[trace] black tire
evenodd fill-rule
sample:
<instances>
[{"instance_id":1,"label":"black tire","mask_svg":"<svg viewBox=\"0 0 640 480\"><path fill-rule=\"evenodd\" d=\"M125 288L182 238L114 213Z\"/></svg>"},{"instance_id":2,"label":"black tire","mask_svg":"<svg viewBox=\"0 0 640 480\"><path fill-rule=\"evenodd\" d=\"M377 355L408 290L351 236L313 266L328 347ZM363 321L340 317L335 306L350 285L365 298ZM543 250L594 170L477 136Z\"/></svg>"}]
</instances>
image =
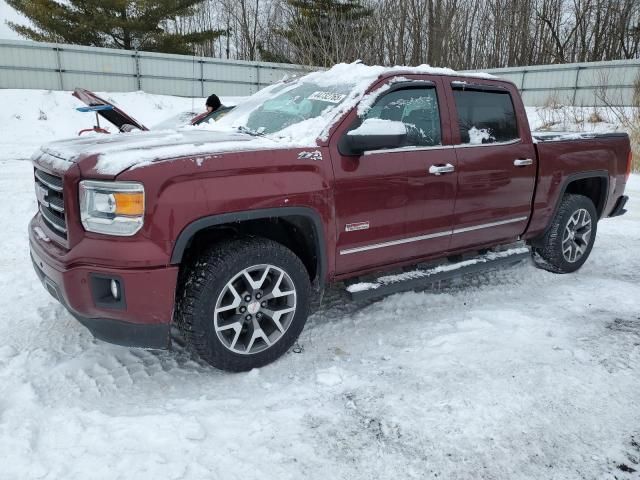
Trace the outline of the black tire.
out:
<instances>
[{"instance_id":1,"label":"black tire","mask_svg":"<svg viewBox=\"0 0 640 480\"><path fill-rule=\"evenodd\" d=\"M193 262L185 276L185 281L176 311L176 321L189 347L208 363L219 369L237 372L261 367L274 361L284 354L296 340L304 327L308 314L310 298L310 281L308 272L302 262L291 250L276 242L262 238L242 238L219 243L206 250ZM229 293L229 283L244 270L258 265L268 265L276 267L276 274L280 276L279 268L287 274L287 282L291 281L295 290L295 310L288 318L288 326L284 333L272 331L280 337L270 346L260 338L254 343L262 342L264 350L254 353L238 353L230 349L233 345L225 345L216 330L215 324L218 320L219 313L214 313L219 301L223 298L223 291ZM255 329L253 320L242 327L247 337L252 335L245 332L247 328ZM245 316L239 313L241 306L230 311L231 315ZM271 321L269 317L262 317L261 323L266 320ZM248 303L244 312L249 314ZM245 347L239 343L236 348ZM231 288L236 293L238 288ZM258 314L254 313L255 320Z\"/></svg>"},{"instance_id":2,"label":"black tire","mask_svg":"<svg viewBox=\"0 0 640 480\"><path fill-rule=\"evenodd\" d=\"M594 244L597 228L597 212L591 199L582 195L574 194L565 194L549 228L541 238L533 242L532 255L537 267L556 273L570 273L579 269L585 262L589 256ZM590 232L588 240L579 242L580 247L584 249L580 256L573 261L569 261L575 250L564 250L568 254L563 253L563 242L567 237L567 229L571 230L570 220L582 210L586 211L590 218Z\"/></svg>"}]
</instances>

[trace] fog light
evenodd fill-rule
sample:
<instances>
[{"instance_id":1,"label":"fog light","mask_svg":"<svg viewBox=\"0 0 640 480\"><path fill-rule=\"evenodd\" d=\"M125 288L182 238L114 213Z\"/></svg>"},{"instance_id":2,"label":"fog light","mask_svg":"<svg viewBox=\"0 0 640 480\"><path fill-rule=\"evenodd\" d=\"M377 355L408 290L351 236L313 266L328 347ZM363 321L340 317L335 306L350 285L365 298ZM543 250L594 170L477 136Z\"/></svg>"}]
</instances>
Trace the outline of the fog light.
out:
<instances>
[{"instance_id":1,"label":"fog light","mask_svg":"<svg viewBox=\"0 0 640 480\"><path fill-rule=\"evenodd\" d=\"M111 293L114 299L118 300L120 296L120 291L118 282L116 280L112 279L110 283L110 287Z\"/></svg>"}]
</instances>

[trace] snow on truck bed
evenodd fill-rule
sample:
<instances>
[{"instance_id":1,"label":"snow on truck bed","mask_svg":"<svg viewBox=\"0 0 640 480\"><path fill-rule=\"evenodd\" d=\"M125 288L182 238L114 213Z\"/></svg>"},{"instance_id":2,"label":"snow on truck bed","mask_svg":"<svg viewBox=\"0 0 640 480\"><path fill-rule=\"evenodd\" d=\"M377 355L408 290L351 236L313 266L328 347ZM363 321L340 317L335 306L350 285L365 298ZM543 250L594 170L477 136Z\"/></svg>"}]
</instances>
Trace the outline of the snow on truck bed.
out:
<instances>
[{"instance_id":1,"label":"snow on truck bed","mask_svg":"<svg viewBox=\"0 0 640 480\"><path fill-rule=\"evenodd\" d=\"M631 197L626 216L600 221L592 257L576 275L554 275L527 264L475 277L467 283L429 292L399 294L374 302L353 303L336 287L326 293L319 311L312 315L296 347L277 363L245 374L229 374L213 370L183 351L159 352L122 348L97 341L43 289L31 267L28 251L27 224L36 207L30 163L25 161L42 140L73 134L87 121L76 122L68 92L0 92L4 107L0 113L0 216L3 220L3 255L0 265L0 480L36 478L235 479L469 479L637 479L640 431L640 176L633 175L627 190ZM190 109L190 100L162 97L163 109L156 109L153 96L137 93L141 107L131 113L148 125L153 117ZM38 120L39 105L48 119Z\"/></svg>"}]
</instances>

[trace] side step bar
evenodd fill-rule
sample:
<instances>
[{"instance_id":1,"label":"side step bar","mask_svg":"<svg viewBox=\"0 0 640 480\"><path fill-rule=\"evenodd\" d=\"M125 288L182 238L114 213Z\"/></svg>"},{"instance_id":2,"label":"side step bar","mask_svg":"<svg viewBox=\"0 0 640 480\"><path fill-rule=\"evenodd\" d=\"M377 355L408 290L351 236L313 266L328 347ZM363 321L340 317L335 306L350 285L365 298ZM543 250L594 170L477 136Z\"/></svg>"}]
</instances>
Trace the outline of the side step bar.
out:
<instances>
[{"instance_id":1,"label":"side step bar","mask_svg":"<svg viewBox=\"0 0 640 480\"><path fill-rule=\"evenodd\" d=\"M458 277L463 275L487 270L502 266L512 265L530 257L530 252L529 248L522 246L501 251L491 252L465 260L441 265L426 269L418 269L394 275L389 275L380 277L371 282L355 283L348 286L346 290L353 300L364 300L382 297L391 294L423 287L433 283Z\"/></svg>"}]
</instances>

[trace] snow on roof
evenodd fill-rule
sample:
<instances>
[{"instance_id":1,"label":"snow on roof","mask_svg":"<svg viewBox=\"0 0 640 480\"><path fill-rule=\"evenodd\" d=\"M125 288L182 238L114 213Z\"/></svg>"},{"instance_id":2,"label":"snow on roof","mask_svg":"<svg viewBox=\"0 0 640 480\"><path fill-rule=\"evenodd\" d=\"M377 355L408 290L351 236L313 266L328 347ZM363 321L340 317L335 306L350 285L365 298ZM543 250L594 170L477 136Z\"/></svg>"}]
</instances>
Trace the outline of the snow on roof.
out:
<instances>
[{"instance_id":1,"label":"snow on roof","mask_svg":"<svg viewBox=\"0 0 640 480\"><path fill-rule=\"evenodd\" d=\"M409 75L414 74L458 76L488 79L496 79L497 77L487 73L478 72L472 73L461 73L449 68L433 67L427 64L416 66L395 66L391 67L379 66L371 66L355 62L350 64L343 63L337 64L327 70L314 72L308 74L303 78L308 81L327 86L337 83L350 83L358 85L364 82L368 85L374 80L381 76L385 76L397 74L404 74Z\"/></svg>"}]
</instances>

